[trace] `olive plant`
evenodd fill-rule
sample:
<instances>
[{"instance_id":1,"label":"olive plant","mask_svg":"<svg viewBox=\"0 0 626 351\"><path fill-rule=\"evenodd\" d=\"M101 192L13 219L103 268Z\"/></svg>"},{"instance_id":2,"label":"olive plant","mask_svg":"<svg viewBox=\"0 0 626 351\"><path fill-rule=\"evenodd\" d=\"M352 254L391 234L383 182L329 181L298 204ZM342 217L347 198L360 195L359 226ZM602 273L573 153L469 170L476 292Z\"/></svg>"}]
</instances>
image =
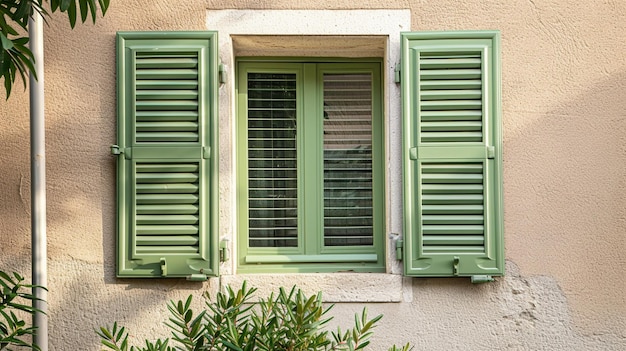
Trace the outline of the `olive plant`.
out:
<instances>
[{"instance_id":1,"label":"olive plant","mask_svg":"<svg viewBox=\"0 0 626 351\"><path fill-rule=\"evenodd\" d=\"M172 333L171 338L158 339L156 342L146 341L144 346L129 346L127 330L116 323L111 327L101 327L97 332L106 350L125 351L157 351L184 350L191 351L208 350L265 351L300 351L363 350L369 345L375 325L383 316L368 318L366 309L355 316L354 326L342 332L340 328L330 333L325 327L332 318L327 315L333 306L323 307L321 293L308 297L299 289L295 287L289 290L282 288L265 299L260 299L258 303L251 303L256 288L248 288L245 281L241 288L236 291L229 287L223 292L218 292L214 301L207 292L203 295L205 299L205 308L197 314L192 309L192 298L191 294L185 301L170 301L167 306L171 316L166 323ZM407 344L401 347L392 346L389 351L408 351L411 347Z\"/></svg>"},{"instance_id":2,"label":"olive plant","mask_svg":"<svg viewBox=\"0 0 626 351\"><path fill-rule=\"evenodd\" d=\"M36 330L31 324L23 320L23 316L28 316L33 314L38 310L34 308L32 302L38 299L30 292L34 285L24 284L24 278L17 273L8 274L0 270L0 350L12 350L16 348L39 350L40 348L31 342L32 338Z\"/></svg>"}]
</instances>

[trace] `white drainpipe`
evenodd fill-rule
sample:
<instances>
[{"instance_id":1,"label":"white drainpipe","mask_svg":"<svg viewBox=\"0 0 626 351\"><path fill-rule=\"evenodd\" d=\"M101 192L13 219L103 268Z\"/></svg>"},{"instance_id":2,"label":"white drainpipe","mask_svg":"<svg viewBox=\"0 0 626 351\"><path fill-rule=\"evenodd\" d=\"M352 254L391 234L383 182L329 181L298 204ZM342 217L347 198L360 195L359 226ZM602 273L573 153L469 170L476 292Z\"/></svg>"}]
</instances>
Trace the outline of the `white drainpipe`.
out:
<instances>
[{"instance_id":1,"label":"white drainpipe","mask_svg":"<svg viewBox=\"0 0 626 351\"><path fill-rule=\"evenodd\" d=\"M37 73L37 80L30 74L30 116L31 168L31 216L32 260L32 281L34 285L47 286L47 263L46 210L45 135L44 102L44 61L43 38L43 17L35 11L29 21L28 30L30 39L29 45L35 60L35 69ZM33 306L41 312L35 312L33 319L33 325L37 328L34 337L33 342L39 346L42 351L48 351L48 324L47 291L40 288L33 288L33 295L40 300L33 301Z\"/></svg>"}]
</instances>

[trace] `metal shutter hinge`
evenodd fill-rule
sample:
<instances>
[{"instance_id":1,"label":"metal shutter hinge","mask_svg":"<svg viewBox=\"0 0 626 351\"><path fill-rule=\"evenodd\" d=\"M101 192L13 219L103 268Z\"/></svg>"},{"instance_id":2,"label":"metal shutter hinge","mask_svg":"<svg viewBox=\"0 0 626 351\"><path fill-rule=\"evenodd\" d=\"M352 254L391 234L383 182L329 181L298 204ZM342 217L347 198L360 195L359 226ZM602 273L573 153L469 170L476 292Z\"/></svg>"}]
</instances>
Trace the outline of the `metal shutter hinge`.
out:
<instances>
[{"instance_id":1,"label":"metal shutter hinge","mask_svg":"<svg viewBox=\"0 0 626 351\"><path fill-rule=\"evenodd\" d=\"M487 158L492 159L496 158L495 157L495 147L493 146L488 146L487 149Z\"/></svg>"},{"instance_id":2,"label":"metal shutter hinge","mask_svg":"<svg viewBox=\"0 0 626 351\"><path fill-rule=\"evenodd\" d=\"M459 276L459 265L460 259L458 256L454 256L453 265L453 275L455 276Z\"/></svg>"},{"instance_id":3,"label":"metal shutter hinge","mask_svg":"<svg viewBox=\"0 0 626 351\"><path fill-rule=\"evenodd\" d=\"M400 83L401 81L401 70L399 62L395 67L394 70L394 79L395 83Z\"/></svg>"},{"instance_id":4,"label":"metal shutter hinge","mask_svg":"<svg viewBox=\"0 0 626 351\"><path fill-rule=\"evenodd\" d=\"M219 69L219 80L221 84L225 84L227 81L227 74L225 66L223 63L220 63L219 66L218 71Z\"/></svg>"},{"instance_id":5,"label":"metal shutter hinge","mask_svg":"<svg viewBox=\"0 0 626 351\"><path fill-rule=\"evenodd\" d=\"M403 259L403 248L404 244L402 239L398 239L397 238L395 247L396 251L396 259L402 261Z\"/></svg>"},{"instance_id":6,"label":"metal shutter hinge","mask_svg":"<svg viewBox=\"0 0 626 351\"><path fill-rule=\"evenodd\" d=\"M211 155L211 148L209 147L203 147L202 150L202 155L203 159L210 159Z\"/></svg>"},{"instance_id":7,"label":"metal shutter hinge","mask_svg":"<svg viewBox=\"0 0 626 351\"><path fill-rule=\"evenodd\" d=\"M220 260L221 262L225 262L229 260L228 244L228 240L222 240L219 245L219 254Z\"/></svg>"}]
</instances>

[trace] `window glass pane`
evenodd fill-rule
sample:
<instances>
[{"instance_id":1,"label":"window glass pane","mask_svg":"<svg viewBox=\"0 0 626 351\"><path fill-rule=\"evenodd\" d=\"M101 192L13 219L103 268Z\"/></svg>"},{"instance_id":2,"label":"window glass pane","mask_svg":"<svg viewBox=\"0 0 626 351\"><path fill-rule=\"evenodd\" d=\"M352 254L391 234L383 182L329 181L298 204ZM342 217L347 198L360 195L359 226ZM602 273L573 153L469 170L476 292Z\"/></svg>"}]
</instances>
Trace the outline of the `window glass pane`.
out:
<instances>
[{"instance_id":1,"label":"window glass pane","mask_svg":"<svg viewBox=\"0 0 626 351\"><path fill-rule=\"evenodd\" d=\"M297 175L296 128L296 74L248 73L248 160L249 178L248 182L249 192L249 247L297 247Z\"/></svg>"},{"instance_id":2,"label":"window glass pane","mask_svg":"<svg viewBox=\"0 0 626 351\"><path fill-rule=\"evenodd\" d=\"M371 74L324 74L323 84L324 100L324 246L373 245L372 176L372 79Z\"/></svg>"}]
</instances>

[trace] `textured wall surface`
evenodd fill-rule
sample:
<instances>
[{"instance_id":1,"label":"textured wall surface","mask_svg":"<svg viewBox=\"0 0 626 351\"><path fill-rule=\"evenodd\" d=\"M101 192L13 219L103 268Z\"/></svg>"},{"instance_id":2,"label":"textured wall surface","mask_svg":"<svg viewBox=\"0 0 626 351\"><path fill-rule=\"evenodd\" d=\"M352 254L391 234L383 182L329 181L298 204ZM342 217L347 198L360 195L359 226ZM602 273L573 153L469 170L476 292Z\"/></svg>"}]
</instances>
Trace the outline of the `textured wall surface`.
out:
<instances>
[{"instance_id":1,"label":"textured wall surface","mask_svg":"<svg viewBox=\"0 0 626 351\"><path fill-rule=\"evenodd\" d=\"M348 326L354 314L367 304L371 315L382 312L385 316L377 330L373 349L409 340L417 349L626 350L626 285L622 276L626 265L626 40L626 2L621 0L590 1L546 0L512 1L479 0L361 1L266 0L218 1L113 0L108 14L96 23L79 26L71 32L65 18L55 16L45 30L45 64L50 334L50 350L99 350L94 328L117 320L131 329L134 341L166 334L160 322L166 319L165 301L220 288L219 278L202 284L176 280L134 280L114 278L115 225L114 162L108 147L115 142L115 32L121 30L207 30L207 12L223 9L284 9L317 10L385 9L410 11L410 30L500 29L502 46L506 276L491 284L471 285L467 279L414 279L390 277L389 281L400 293L382 293L385 303L337 303L333 323ZM30 272L30 200L28 95L18 84L9 100L0 103L0 269ZM314 290L317 284L314 278L306 287ZM376 287L368 286L366 294L375 294ZM359 295L358 289L340 300ZM326 280L320 288L333 290ZM221 177L232 176L227 166ZM238 281L233 275L223 281Z\"/></svg>"}]
</instances>

